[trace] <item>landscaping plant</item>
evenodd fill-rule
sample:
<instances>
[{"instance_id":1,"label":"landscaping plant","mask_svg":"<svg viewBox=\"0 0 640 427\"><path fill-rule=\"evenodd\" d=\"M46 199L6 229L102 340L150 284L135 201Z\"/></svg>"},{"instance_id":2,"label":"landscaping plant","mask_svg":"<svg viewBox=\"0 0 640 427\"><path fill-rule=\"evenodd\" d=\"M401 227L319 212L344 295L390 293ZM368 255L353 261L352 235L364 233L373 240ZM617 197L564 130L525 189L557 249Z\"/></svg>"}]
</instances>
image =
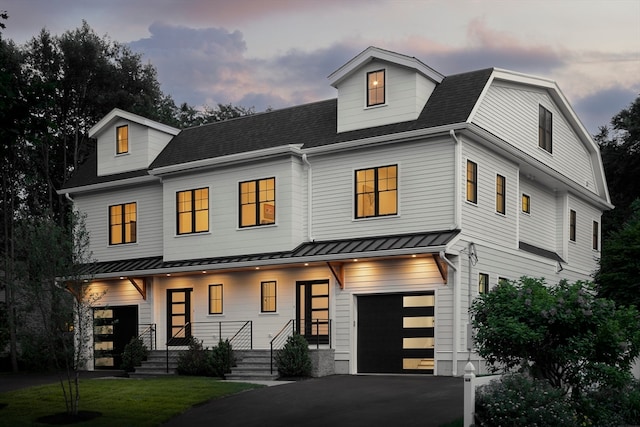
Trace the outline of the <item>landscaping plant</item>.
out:
<instances>
[{"instance_id":1,"label":"landscaping plant","mask_svg":"<svg viewBox=\"0 0 640 427\"><path fill-rule=\"evenodd\" d=\"M122 356L122 361L121 368L127 372L133 372L137 366L141 366L142 361L147 360L148 354L148 350L140 338L133 337L130 341L125 347Z\"/></svg>"},{"instance_id":2,"label":"landscaping plant","mask_svg":"<svg viewBox=\"0 0 640 427\"><path fill-rule=\"evenodd\" d=\"M309 353L308 343L302 335L298 334L294 334L288 338L283 348L276 353L275 359L280 377L307 377L311 374L312 365Z\"/></svg>"}]
</instances>

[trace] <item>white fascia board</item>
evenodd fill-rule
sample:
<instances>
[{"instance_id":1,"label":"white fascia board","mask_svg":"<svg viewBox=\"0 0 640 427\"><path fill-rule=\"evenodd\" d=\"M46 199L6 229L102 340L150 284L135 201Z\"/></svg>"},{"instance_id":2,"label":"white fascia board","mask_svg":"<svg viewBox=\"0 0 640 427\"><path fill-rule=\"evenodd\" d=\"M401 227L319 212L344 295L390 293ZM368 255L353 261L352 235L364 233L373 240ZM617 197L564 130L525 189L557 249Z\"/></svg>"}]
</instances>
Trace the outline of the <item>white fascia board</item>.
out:
<instances>
[{"instance_id":1,"label":"white fascia board","mask_svg":"<svg viewBox=\"0 0 640 427\"><path fill-rule=\"evenodd\" d=\"M160 179L154 176L146 175L147 176L142 176L125 179L116 180L100 183L83 186L68 188L55 191L59 195L70 194L85 193L127 186L142 185L155 182L159 183Z\"/></svg>"},{"instance_id":2,"label":"white fascia board","mask_svg":"<svg viewBox=\"0 0 640 427\"><path fill-rule=\"evenodd\" d=\"M374 59L392 63L416 70L418 72L434 82L439 83L444 79L444 76L414 57L412 57L394 52L370 46L351 60L328 76L329 81L331 86L336 87L342 80L364 64Z\"/></svg>"},{"instance_id":3,"label":"white fascia board","mask_svg":"<svg viewBox=\"0 0 640 427\"><path fill-rule=\"evenodd\" d=\"M275 147L223 156L219 157L202 159L190 162L172 165L152 169L148 172L152 175L162 175L187 171L191 170L245 162L247 161L286 154L302 155L301 144L290 144Z\"/></svg>"},{"instance_id":4,"label":"white fascia board","mask_svg":"<svg viewBox=\"0 0 640 427\"><path fill-rule=\"evenodd\" d=\"M474 124L467 124L466 130L477 137L481 141L485 141L508 155L517 163L524 163L533 168L550 177L564 187L581 196L587 199L603 209L611 209L614 207L610 202L608 192L604 197L586 189L560 172L546 165L512 145L498 137Z\"/></svg>"},{"instance_id":5,"label":"white fascia board","mask_svg":"<svg viewBox=\"0 0 640 427\"><path fill-rule=\"evenodd\" d=\"M104 117L89 130L89 137L93 138L98 133L111 122L117 118L121 118L151 128L158 130L171 135L176 135L181 131L179 129L153 121L144 117L116 108L115 108Z\"/></svg>"}]
</instances>

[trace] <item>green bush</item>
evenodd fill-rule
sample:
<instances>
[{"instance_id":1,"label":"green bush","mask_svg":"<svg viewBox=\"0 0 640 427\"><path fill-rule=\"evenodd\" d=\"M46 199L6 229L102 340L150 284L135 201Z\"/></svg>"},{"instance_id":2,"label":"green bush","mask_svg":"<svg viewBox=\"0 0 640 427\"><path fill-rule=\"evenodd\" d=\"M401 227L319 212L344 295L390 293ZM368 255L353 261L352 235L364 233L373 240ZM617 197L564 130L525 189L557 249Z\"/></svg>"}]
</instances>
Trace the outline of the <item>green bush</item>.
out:
<instances>
[{"instance_id":1,"label":"green bush","mask_svg":"<svg viewBox=\"0 0 640 427\"><path fill-rule=\"evenodd\" d=\"M312 365L309 353L308 343L302 335L294 334L288 338L283 348L276 353L275 359L280 377L307 377L311 374Z\"/></svg>"},{"instance_id":2,"label":"green bush","mask_svg":"<svg viewBox=\"0 0 640 427\"><path fill-rule=\"evenodd\" d=\"M625 387L615 389L602 387L592 389L574 398L576 409L581 419L585 419L585 424L600 427L628 425L640 425L640 382L636 380L629 382Z\"/></svg>"},{"instance_id":3,"label":"green bush","mask_svg":"<svg viewBox=\"0 0 640 427\"><path fill-rule=\"evenodd\" d=\"M534 379L521 374L507 374L500 379L478 388L476 395L476 425L480 427L485 426L562 426L571 427L585 424L577 422L575 412L561 390L553 387L547 381Z\"/></svg>"},{"instance_id":4,"label":"green bush","mask_svg":"<svg viewBox=\"0 0 640 427\"><path fill-rule=\"evenodd\" d=\"M208 348L203 347L202 341L191 337L191 339L188 350L180 353L178 357L177 366L177 372L181 375L204 376L213 376L215 375L211 361L211 359Z\"/></svg>"},{"instance_id":5,"label":"green bush","mask_svg":"<svg viewBox=\"0 0 640 427\"><path fill-rule=\"evenodd\" d=\"M133 337L130 341L125 347L122 356L121 368L127 372L133 372L137 366L141 366L142 361L147 360L148 354L148 350L141 339Z\"/></svg>"},{"instance_id":6,"label":"green bush","mask_svg":"<svg viewBox=\"0 0 640 427\"><path fill-rule=\"evenodd\" d=\"M212 349L211 354L211 364L213 368L214 375L225 379L225 374L231 373L231 369L235 364L235 360L233 356L232 346L228 339L224 341L220 340L217 346Z\"/></svg>"}]
</instances>

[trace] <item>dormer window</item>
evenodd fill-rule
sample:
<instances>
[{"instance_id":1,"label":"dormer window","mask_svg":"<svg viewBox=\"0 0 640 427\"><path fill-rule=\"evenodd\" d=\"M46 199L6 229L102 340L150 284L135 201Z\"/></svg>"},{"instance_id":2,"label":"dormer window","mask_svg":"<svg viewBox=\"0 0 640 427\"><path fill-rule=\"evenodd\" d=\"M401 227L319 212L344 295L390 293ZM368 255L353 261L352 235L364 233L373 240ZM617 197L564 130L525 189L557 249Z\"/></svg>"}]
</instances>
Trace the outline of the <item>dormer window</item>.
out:
<instances>
[{"instance_id":1,"label":"dormer window","mask_svg":"<svg viewBox=\"0 0 640 427\"><path fill-rule=\"evenodd\" d=\"M129 152L128 143L128 125L127 125L117 127L116 132L116 154L124 154Z\"/></svg>"},{"instance_id":2,"label":"dormer window","mask_svg":"<svg viewBox=\"0 0 640 427\"><path fill-rule=\"evenodd\" d=\"M385 104L385 70L379 70L375 71L369 72L367 74L367 107Z\"/></svg>"}]
</instances>

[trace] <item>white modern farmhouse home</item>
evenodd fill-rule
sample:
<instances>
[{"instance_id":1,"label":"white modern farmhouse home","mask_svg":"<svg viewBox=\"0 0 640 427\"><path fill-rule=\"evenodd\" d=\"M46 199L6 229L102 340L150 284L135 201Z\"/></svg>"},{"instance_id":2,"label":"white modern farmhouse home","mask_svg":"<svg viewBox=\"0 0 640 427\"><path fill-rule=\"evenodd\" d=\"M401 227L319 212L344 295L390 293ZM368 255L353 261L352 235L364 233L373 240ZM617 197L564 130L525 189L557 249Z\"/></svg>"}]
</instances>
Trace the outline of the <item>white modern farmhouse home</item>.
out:
<instances>
[{"instance_id":1,"label":"white modern farmhouse home","mask_svg":"<svg viewBox=\"0 0 640 427\"><path fill-rule=\"evenodd\" d=\"M154 349L184 343L191 335L210 347L222 339L230 339L234 348L269 349L273 340L296 331L305 336L313 348L331 349L331 372L347 374L368 373L417 373L460 376L468 359L479 360L469 349L469 302L502 280L514 280L524 275L545 278L548 283L591 278L600 255L600 214L611 207L599 149L554 81L495 68L444 76L415 58L370 46L329 76L329 82L337 91L337 98L181 130L115 108L91 129L90 136L96 140L96 150L59 192L73 198L77 210L84 213L96 264L91 267L92 289L107 291L95 311L93 368L117 367L119 353L132 336L155 333Z\"/></svg>"}]
</instances>

